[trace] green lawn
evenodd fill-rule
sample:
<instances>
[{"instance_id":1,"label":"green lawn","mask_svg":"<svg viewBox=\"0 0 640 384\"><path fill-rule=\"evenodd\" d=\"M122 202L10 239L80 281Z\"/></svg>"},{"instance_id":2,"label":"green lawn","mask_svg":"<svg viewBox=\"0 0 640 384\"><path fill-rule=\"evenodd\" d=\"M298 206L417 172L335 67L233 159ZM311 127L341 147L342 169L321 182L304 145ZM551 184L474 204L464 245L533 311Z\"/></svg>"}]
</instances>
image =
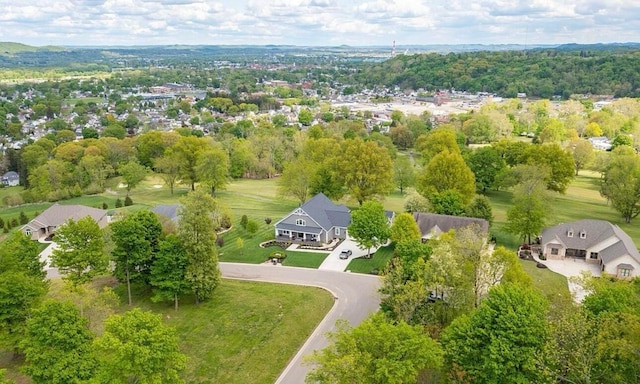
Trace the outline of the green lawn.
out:
<instances>
[{"instance_id":1,"label":"green lawn","mask_svg":"<svg viewBox=\"0 0 640 384\"><path fill-rule=\"evenodd\" d=\"M526 260L520 260L523 270L532 277L534 287L542 293L546 297L554 301L558 298L569 300L571 298L566 277L545 268L536 268L536 261Z\"/></svg>"},{"instance_id":2,"label":"green lawn","mask_svg":"<svg viewBox=\"0 0 640 384\"><path fill-rule=\"evenodd\" d=\"M393 244L381 247L373 256L371 259L361 258L354 259L348 264L347 270L358 273L375 273L375 271L382 272L393 255L395 246Z\"/></svg>"},{"instance_id":3,"label":"green lawn","mask_svg":"<svg viewBox=\"0 0 640 384\"><path fill-rule=\"evenodd\" d=\"M162 315L165 324L175 327L181 351L188 356L187 367L184 377L188 383L266 384L274 383L277 377L333 305L333 296L327 291L317 288L278 284L249 282L223 279L221 284L216 290L212 299L195 306L191 297L184 297L177 313L170 303L152 303L147 295L137 296L134 300L139 307ZM0 352L0 368L8 367L8 377L17 379L19 383L30 383L29 379L18 372L21 361L11 360L10 354ZM124 287L118 287L122 304L118 312L128 311ZM53 281L51 295L61 298L61 281Z\"/></svg>"}]
</instances>

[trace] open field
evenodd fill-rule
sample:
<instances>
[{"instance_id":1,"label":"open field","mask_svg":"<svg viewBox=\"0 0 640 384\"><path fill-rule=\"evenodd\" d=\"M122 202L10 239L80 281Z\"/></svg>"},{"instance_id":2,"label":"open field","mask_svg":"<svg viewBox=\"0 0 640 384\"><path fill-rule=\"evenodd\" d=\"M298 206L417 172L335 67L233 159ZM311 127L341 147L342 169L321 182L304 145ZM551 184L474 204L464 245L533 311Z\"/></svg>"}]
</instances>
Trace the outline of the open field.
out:
<instances>
[{"instance_id":1,"label":"open field","mask_svg":"<svg viewBox=\"0 0 640 384\"><path fill-rule=\"evenodd\" d=\"M165 324L175 327L181 351L188 356L187 367L184 376L188 383L272 384L290 359L313 331L334 303L333 296L326 291L318 288L229 280L223 279L221 285L215 290L214 298L195 307L191 297L183 297L179 311L174 311L171 303L151 303L148 293L138 292L134 301L139 307L162 315ZM8 377L17 379L19 384L30 383L29 379L17 372L20 361L11 361L10 354L0 352L0 367L8 367ZM50 294L61 299L61 280L53 281ZM126 293L120 292L122 305L116 311L123 312L130 308L126 305Z\"/></svg>"}]
</instances>

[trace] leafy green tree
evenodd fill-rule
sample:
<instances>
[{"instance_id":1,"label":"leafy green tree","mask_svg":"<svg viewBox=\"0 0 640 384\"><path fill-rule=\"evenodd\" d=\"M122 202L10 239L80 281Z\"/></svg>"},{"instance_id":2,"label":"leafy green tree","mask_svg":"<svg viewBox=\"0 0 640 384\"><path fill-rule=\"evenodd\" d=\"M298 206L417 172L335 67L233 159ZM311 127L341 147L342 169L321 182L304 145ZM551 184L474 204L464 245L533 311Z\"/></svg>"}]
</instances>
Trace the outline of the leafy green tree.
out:
<instances>
[{"instance_id":1,"label":"leafy green tree","mask_svg":"<svg viewBox=\"0 0 640 384\"><path fill-rule=\"evenodd\" d=\"M0 273L0 346L6 350L19 350L19 342L23 337L27 320L30 316L31 310L39 304L47 292L48 284L40 277L35 277L23 271L17 270L11 270Z\"/></svg>"},{"instance_id":2,"label":"leafy green tree","mask_svg":"<svg viewBox=\"0 0 640 384\"><path fill-rule=\"evenodd\" d=\"M133 188L135 188L139 183L145 179L149 171L146 167L134 161L130 161L124 165L119 168L119 173L122 175L124 183L125 183L127 192L127 196Z\"/></svg>"},{"instance_id":3,"label":"leafy green tree","mask_svg":"<svg viewBox=\"0 0 640 384\"><path fill-rule=\"evenodd\" d=\"M308 108L301 109L298 115L298 119L299 123L305 126L310 126L312 121L314 117L312 113Z\"/></svg>"},{"instance_id":4,"label":"leafy green tree","mask_svg":"<svg viewBox=\"0 0 640 384\"><path fill-rule=\"evenodd\" d=\"M108 259L104 251L104 241L102 231L93 218L88 216L77 221L70 219L56 230L56 241L58 248L53 251L51 256L52 266L59 268L64 280L70 282L74 287L89 282L96 276L105 272L108 265Z\"/></svg>"},{"instance_id":5,"label":"leafy green tree","mask_svg":"<svg viewBox=\"0 0 640 384\"><path fill-rule=\"evenodd\" d=\"M126 129L122 126L116 123L112 123L107 126L107 127L103 129L101 137L111 137L123 140L126 134Z\"/></svg>"},{"instance_id":6,"label":"leafy green tree","mask_svg":"<svg viewBox=\"0 0 640 384\"><path fill-rule=\"evenodd\" d=\"M196 173L200 182L210 188L212 195L215 195L215 190L224 189L228 182L229 178L229 157L226 151L221 148L213 148L202 152L198 156L196 164Z\"/></svg>"},{"instance_id":7,"label":"leafy green tree","mask_svg":"<svg viewBox=\"0 0 640 384\"><path fill-rule=\"evenodd\" d=\"M120 281L124 281L127 286L128 304L132 306L131 285L131 281L140 279L142 270L151 263L152 255L152 248L150 242L146 239L145 232L145 226L130 216L124 219L114 222L110 225L114 247L112 252L112 256L115 262L115 268L114 272Z\"/></svg>"},{"instance_id":8,"label":"leafy green tree","mask_svg":"<svg viewBox=\"0 0 640 384\"><path fill-rule=\"evenodd\" d=\"M442 351L439 345L422 331L421 327L408 325L404 321L393 325L380 314L374 314L355 328L349 329L344 322L340 324L337 331L330 335L331 344L323 350L314 352L310 360L318 365L307 375L306 383L375 383L388 384L417 383L418 374L425 369L438 370L442 364Z\"/></svg>"},{"instance_id":9,"label":"leafy green tree","mask_svg":"<svg viewBox=\"0 0 640 384\"><path fill-rule=\"evenodd\" d=\"M444 151L434 156L433 156L418 178L416 189L422 195L430 199L432 195L449 190L454 190L458 192L462 198L463 204L467 204L471 200L475 194L475 178L473 173L466 164L459 153Z\"/></svg>"},{"instance_id":10,"label":"leafy green tree","mask_svg":"<svg viewBox=\"0 0 640 384\"><path fill-rule=\"evenodd\" d=\"M439 128L433 130L428 133L417 138L415 145L415 149L421 154L425 164L426 164L436 155L444 151L447 151L451 153L460 153L460 149L457 143L455 131L447 128Z\"/></svg>"},{"instance_id":11,"label":"leafy green tree","mask_svg":"<svg viewBox=\"0 0 640 384\"><path fill-rule=\"evenodd\" d=\"M183 183L189 183L193 192L195 189L195 183L199 181L197 169L198 163L198 158L201 152L206 150L210 147L205 140L192 136L187 137L182 137L173 145L173 150L179 162L180 168L180 176Z\"/></svg>"},{"instance_id":12,"label":"leafy green tree","mask_svg":"<svg viewBox=\"0 0 640 384\"><path fill-rule=\"evenodd\" d=\"M160 172L160 176L167 186L169 186L171 194L173 195L175 186L178 181L180 174L181 167L179 158L177 154L170 149L168 149L162 157L155 159L154 164L154 169L158 172Z\"/></svg>"},{"instance_id":13,"label":"leafy green tree","mask_svg":"<svg viewBox=\"0 0 640 384\"><path fill-rule=\"evenodd\" d=\"M410 213L401 213L395 217L390 229L390 240L396 243L400 243L406 241L420 241L422 234L416 222Z\"/></svg>"},{"instance_id":14,"label":"leafy green tree","mask_svg":"<svg viewBox=\"0 0 640 384\"><path fill-rule=\"evenodd\" d=\"M431 212L431 205L428 199L416 193L412 193L405 199L404 208L406 212L414 213L417 212Z\"/></svg>"},{"instance_id":15,"label":"leafy green tree","mask_svg":"<svg viewBox=\"0 0 640 384\"><path fill-rule=\"evenodd\" d=\"M359 138L351 140L346 140L341 144L342 152L339 159L339 167L347 192L361 205L367 200L377 196L383 196L389 193L393 187L392 180L392 161L388 152L372 141L365 141Z\"/></svg>"},{"instance_id":16,"label":"leafy green tree","mask_svg":"<svg viewBox=\"0 0 640 384\"><path fill-rule=\"evenodd\" d=\"M526 164L540 168L546 168L550 171L546 186L548 190L564 193L568 185L573 179L575 175L575 165L572 155L557 144L553 143L538 146L534 145L530 145L527 149L525 154L526 158Z\"/></svg>"},{"instance_id":17,"label":"leafy green tree","mask_svg":"<svg viewBox=\"0 0 640 384\"><path fill-rule=\"evenodd\" d=\"M548 211L545 202L545 191L541 180L532 179L519 184L514 191L514 194L512 206L507 210L507 224L506 228L508 232L521 237L531 243L531 237L539 234L544 227Z\"/></svg>"},{"instance_id":18,"label":"leafy green tree","mask_svg":"<svg viewBox=\"0 0 640 384\"><path fill-rule=\"evenodd\" d=\"M527 288L514 284L501 284L491 289L488 297L474 313L457 318L443 333L441 338L445 353L445 361L452 370L461 369L467 381L478 383L501 383L506 382L529 383L540 383L542 375L537 366L537 359L543 348L546 336L546 326L545 321L546 303L542 296L531 288Z\"/></svg>"},{"instance_id":19,"label":"leafy green tree","mask_svg":"<svg viewBox=\"0 0 640 384\"><path fill-rule=\"evenodd\" d=\"M218 210L217 203L211 196L201 191L193 191L183 198L180 213L178 235L185 249L188 259L186 277L195 295L196 304L203 300L210 298L221 279L215 242L216 236L215 229L220 225L214 221L214 214Z\"/></svg>"},{"instance_id":20,"label":"leafy green tree","mask_svg":"<svg viewBox=\"0 0 640 384\"><path fill-rule=\"evenodd\" d=\"M623 153L618 149L612 152L609 162L604 173L604 179L601 185L601 194L608 199L611 203L614 209L621 213L627 224L640 213L640 158L634 153L629 154Z\"/></svg>"},{"instance_id":21,"label":"leafy green tree","mask_svg":"<svg viewBox=\"0 0 640 384\"><path fill-rule=\"evenodd\" d=\"M588 167L595 158L595 152L592 145L589 141L585 140L579 140L571 143L571 152L574 160L575 170L575 175L577 176L580 170Z\"/></svg>"},{"instance_id":22,"label":"leafy green tree","mask_svg":"<svg viewBox=\"0 0 640 384\"><path fill-rule=\"evenodd\" d=\"M153 287L154 295L152 298L153 302L174 300L174 309L178 311L178 300L179 296L191 290L189 283L186 278L186 273L188 262L188 257L184 248L180 240L177 236L170 234L164 239L160 241L159 249L156 255L156 259L151 268L151 284Z\"/></svg>"},{"instance_id":23,"label":"leafy green tree","mask_svg":"<svg viewBox=\"0 0 640 384\"><path fill-rule=\"evenodd\" d=\"M11 271L19 271L23 272L27 275L43 280L47 274L44 269L45 263L41 261L39 255L40 251L37 242L31 240L29 236L20 231L11 233L8 238L4 240L3 245L0 249L0 273Z\"/></svg>"},{"instance_id":24,"label":"leafy green tree","mask_svg":"<svg viewBox=\"0 0 640 384\"><path fill-rule=\"evenodd\" d=\"M136 308L121 315L114 315L107 319L105 332L93 343L99 363L97 375L99 382L118 383L137 383L144 384L165 383L170 384L185 383L180 377L180 372L185 368L186 356L179 351L178 342L174 329L166 326L162 322L161 316Z\"/></svg>"},{"instance_id":25,"label":"leafy green tree","mask_svg":"<svg viewBox=\"0 0 640 384\"><path fill-rule=\"evenodd\" d=\"M466 210L465 204L462 196L457 190L446 190L439 193L433 193L431 196L430 201L433 213L456 216L461 216L465 214Z\"/></svg>"},{"instance_id":26,"label":"leafy green tree","mask_svg":"<svg viewBox=\"0 0 640 384\"><path fill-rule=\"evenodd\" d=\"M393 179L395 186L399 189L401 194L403 194L406 188L413 186L415 183L415 173L411 161L408 157L404 156L398 156L394 162L393 167Z\"/></svg>"},{"instance_id":27,"label":"leafy green tree","mask_svg":"<svg viewBox=\"0 0 640 384\"><path fill-rule=\"evenodd\" d=\"M505 161L494 147L482 147L471 152L467 157L467 163L475 177L476 189L481 192L485 192L487 188L490 188L494 186L494 182L499 172L505 169L506 165Z\"/></svg>"},{"instance_id":28,"label":"leafy green tree","mask_svg":"<svg viewBox=\"0 0 640 384\"><path fill-rule=\"evenodd\" d=\"M294 196L300 204L302 204L307 200L315 173L314 171L315 165L312 161L303 158L299 158L286 164L282 173L281 177L277 179L278 193L283 196Z\"/></svg>"},{"instance_id":29,"label":"leafy green tree","mask_svg":"<svg viewBox=\"0 0 640 384\"><path fill-rule=\"evenodd\" d=\"M34 310L27 322L25 335L21 343L25 356L26 365L24 369L34 383L52 384L82 383L92 378L96 367L96 362L91 349L93 334L89 329L87 319L81 316L76 307L68 302L47 301L39 308Z\"/></svg>"},{"instance_id":30,"label":"leafy green tree","mask_svg":"<svg viewBox=\"0 0 640 384\"><path fill-rule=\"evenodd\" d=\"M480 218L485 220L491 225L493 221L493 217L491 204L489 200L486 196L477 195L465 209L465 216L470 217L476 218Z\"/></svg>"},{"instance_id":31,"label":"leafy green tree","mask_svg":"<svg viewBox=\"0 0 640 384\"><path fill-rule=\"evenodd\" d=\"M620 146L624 146L633 147L633 138L630 136L626 134L619 134L613 139L611 149L612 151L616 148Z\"/></svg>"},{"instance_id":32,"label":"leafy green tree","mask_svg":"<svg viewBox=\"0 0 640 384\"><path fill-rule=\"evenodd\" d=\"M381 203L374 201L366 201L359 209L352 212L352 218L351 223L348 227L348 234L355 239L360 247L367 247L367 257L371 258L371 248L380 246L388 240L390 233L389 227L384 209Z\"/></svg>"}]
</instances>

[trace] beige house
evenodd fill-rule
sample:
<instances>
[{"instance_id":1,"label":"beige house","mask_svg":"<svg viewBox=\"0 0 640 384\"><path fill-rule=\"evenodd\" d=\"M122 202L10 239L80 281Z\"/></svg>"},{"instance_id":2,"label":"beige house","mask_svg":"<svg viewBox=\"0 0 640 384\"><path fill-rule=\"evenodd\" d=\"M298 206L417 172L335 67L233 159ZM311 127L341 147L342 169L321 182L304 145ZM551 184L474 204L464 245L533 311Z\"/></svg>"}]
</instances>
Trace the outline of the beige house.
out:
<instances>
[{"instance_id":1,"label":"beige house","mask_svg":"<svg viewBox=\"0 0 640 384\"><path fill-rule=\"evenodd\" d=\"M619 278L629 278L637 276L640 272L640 253L633 241L620 227L603 220L586 219L574 222L561 224L544 230L541 237L541 255L550 260L556 260L568 258L582 259L587 262L600 265L601 271Z\"/></svg>"},{"instance_id":2,"label":"beige house","mask_svg":"<svg viewBox=\"0 0 640 384\"><path fill-rule=\"evenodd\" d=\"M52 235L58 227L70 219L76 221L87 216L92 217L98 224L102 228L109 224L109 217L106 210L99 209L80 205L61 205L56 203L21 228L22 232L28 235L34 240Z\"/></svg>"},{"instance_id":3,"label":"beige house","mask_svg":"<svg viewBox=\"0 0 640 384\"><path fill-rule=\"evenodd\" d=\"M423 242L432 238L436 239L443 233L449 232L451 229L456 230L464 228L474 224L478 226L483 233L488 237L489 229L489 224L486 220L479 218L464 217L458 216L445 215L430 213L416 212L413 217L421 231Z\"/></svg>"}]
</instances>

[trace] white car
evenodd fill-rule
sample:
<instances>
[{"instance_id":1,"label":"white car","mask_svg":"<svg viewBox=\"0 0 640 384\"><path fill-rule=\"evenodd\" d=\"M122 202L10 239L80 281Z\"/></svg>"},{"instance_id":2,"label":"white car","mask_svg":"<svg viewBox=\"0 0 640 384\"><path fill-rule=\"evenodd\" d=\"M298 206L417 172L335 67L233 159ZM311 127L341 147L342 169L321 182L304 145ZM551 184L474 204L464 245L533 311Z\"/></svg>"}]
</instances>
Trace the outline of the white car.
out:
<instances>
[{"instance_id":1,"label":"white car","mask_svg":"<svg viewBox=\"0 0 640 384\"><path fill-rule=\"evenodd\" d=\"M340 259L347 259L352 255L352 251L347 249L346 250L342 250L339 256Z\"/></svg>"}]
</instances>

